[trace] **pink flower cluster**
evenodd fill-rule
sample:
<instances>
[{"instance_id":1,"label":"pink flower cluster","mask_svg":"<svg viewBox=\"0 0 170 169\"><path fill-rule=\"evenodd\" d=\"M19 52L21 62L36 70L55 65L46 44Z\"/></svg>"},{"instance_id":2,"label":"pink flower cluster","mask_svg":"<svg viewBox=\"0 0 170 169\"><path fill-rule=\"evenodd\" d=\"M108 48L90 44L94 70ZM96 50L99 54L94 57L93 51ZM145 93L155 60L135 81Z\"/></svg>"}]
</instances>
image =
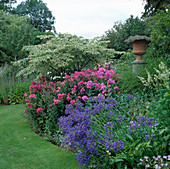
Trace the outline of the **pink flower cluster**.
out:
<instances>
[{"instance_id":1,"label":"pink flower cluster","mask_svg":"<svg viewBox=\"0 0 170 169\"><path fill-rule=\"evenodd\" d=\"M40 113L44 110L42 108L37 108L37 113Z\"/></svg>"},{"instance_id":2,"label":"pink flower cluster","mask_svg":"<svg viewBox=\"0 0 170 169\"><path fill-rule=\"evenodd\" d=\"M102 96L106 96L110 94L119 94L118 89L119 89L118 85L120 77L112 70L105 69L104 67L101 67L96 70L87 69L82 69L82 71L78 72L77 71L72 75L67 75L65 76L65 80L63 82L59 81L56 83L46 81L46 79L42 78L38 83L34 82L32 82L32 86L29 87L30 93L25 93L24 96L26 97L25 101L28 107L32 109L34 108L37 109L37 113L40 113L43 109L44 108L39 108L44 106L45 105L40 105L41 101L39 104L38 100L48 100L49 108L56 105L60 104L67 104L69 103L74 104L75 102L84 101L88 100L90 96L96 96L100 95Z\"/></svg>"},{"instance_id":3,"label":"pink flower cluster","mask_svg":"<svg viewBox=\"0 0 170 169\"><path fill-rule=\"evenodd\" d=\"M67 83L67 80L70 85L70 93L67 94L67 98L66 98L68 102L73 103L74 101L78 102L77 101L82 99L83 101L87 100L89 99L87 99L89 95L92 96L92 92L91 94L90 91L95 91L97 97L98 94L105 94L103 95L107 96L107 94L114 91L114 92L118 94L120 93L115 91L119 89L118 85L120 77L113 71L115 70L108 70L103 67L101 67L96 70L84 69L83 70L79 72L76 71L73 75L67 75L65 76L65 80L63 84ZM89 94L87 97L87 93Z\"/></svg>"}]
</instances>

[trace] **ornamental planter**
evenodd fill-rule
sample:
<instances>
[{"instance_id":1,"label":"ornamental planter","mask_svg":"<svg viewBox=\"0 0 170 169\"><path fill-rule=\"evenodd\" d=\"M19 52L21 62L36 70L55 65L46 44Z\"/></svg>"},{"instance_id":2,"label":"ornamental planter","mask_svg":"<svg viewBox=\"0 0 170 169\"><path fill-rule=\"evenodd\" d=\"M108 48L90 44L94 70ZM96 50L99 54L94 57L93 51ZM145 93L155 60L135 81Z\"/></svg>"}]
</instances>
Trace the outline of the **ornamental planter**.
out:
<instances>
[{"instance_id":1,"label":"ornamental planter","mask_svg":"<svg viewBox=\"0 0 170 169\"><path fill-rule=\"evenodd\" d=\"M135 54L137 56L135 61L132 62L144 62L142 59L142 57L145 53L146 55L146 46L148 43L148 41L144 40L137 40L133 42L131 42L131 43L133 47L133 54Z\"/></svg>"},{"instance_id":2,"label":"ornamental planter","mask_svg":"<svg viewBox=\"0 0 170 169\"><path fill-rule=\"evenodd\" d=\"M124 41L127 42L128 42L132 44L133 48L133 54L137 55L136 56L136 60L132 62L133 70L133 72L139 72L143 70L144 66L147 63L142 60L142 56L146 53L146 45L152 41L153 39L149 37L137 35L134 36L130 36L127 40Z\"/></svg>"},{"instance_id":3,"label":"ornamental planter","mask_svg":"<svg viewBox=\"0 0 170 169\"><path fill-rule=\"evenodd\" d=\"M146 37L147 36L134 35L136 36L131 36L126 40L124 41L127 42L128 42L132 44L133 48L133 54L135 54L137 56L135 61L132 62L137 63L143 63L144 61L143 62L142 57L146 52L146 45L151 42L152 38Z\"/></svg>"}]
</instances>

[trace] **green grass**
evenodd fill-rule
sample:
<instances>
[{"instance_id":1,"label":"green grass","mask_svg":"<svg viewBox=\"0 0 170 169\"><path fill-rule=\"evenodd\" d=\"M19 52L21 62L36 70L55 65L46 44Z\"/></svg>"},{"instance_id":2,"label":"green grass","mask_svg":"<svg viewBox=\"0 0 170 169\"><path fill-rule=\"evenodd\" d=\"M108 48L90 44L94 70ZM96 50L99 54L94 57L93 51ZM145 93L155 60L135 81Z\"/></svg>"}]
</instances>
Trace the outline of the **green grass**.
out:
<instances>
[{"instance_id":1,"label":"green grass","mask_svg":"<svg viewBox=\"0 0 170 169\"><path fill-rule=\"evenodd\" d=\"M0 106L0 169L76 169L80 168L75 158L75 153L67 151L56 146L44 140L39 136L32 131L27 120L21 115L24 110L24 105L12 105L8 106Z\"/></svg>"}]
</instances>

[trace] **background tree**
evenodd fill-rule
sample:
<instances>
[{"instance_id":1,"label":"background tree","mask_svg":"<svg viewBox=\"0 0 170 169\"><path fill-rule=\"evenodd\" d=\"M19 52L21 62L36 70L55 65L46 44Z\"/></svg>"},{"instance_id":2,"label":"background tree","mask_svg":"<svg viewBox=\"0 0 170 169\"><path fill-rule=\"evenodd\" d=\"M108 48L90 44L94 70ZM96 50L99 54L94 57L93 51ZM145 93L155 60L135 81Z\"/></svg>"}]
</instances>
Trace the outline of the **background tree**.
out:
<instances>
[{"instance_id":1,"label":"background tree","mask_svg":"<svg viewBox=\"0 0 170 169\"><path fill-rule=\"evenodd\" d=\"M36 29L30 24L28 22L28 18L24 17L19 17L9 14L5 13L2 11L0 11L0 64L5 63L3 62L8 62L16 60L23 58L27 56L26 52L22 51L23 46L33 44L34 42Z\"/></svg>"},{"instance_id":2,"label":"background tree","mask_svg":"<svg viewBox=\"0 0 170 169\"><path fill-rule=\"evenodd\" d=\"M154 40L148 45L151 47L149 47L147 52L150 57L160 57L158 58L162 57L167 59L168 60L170 65L170 56L169 58L170 52L170 48L169 50L170 42L170 15L169 11L170 9L170 5L167 5L165 6L167 10L158 10L155 14L154 16L148 18L147 21L147 27L149 32L151 32L151 36Z\"/></svg>"},{"instance_id":3,"label":"background tree","mask_svg":"<svg viewBox=\"0 0 170 169\"><path fill-rule=\"evenodd\" d=\"M27 0L24 2L20 2L22 3L18 5L14 11L14 13L15 13L20 16L26 16L31 19L30 20L31 24L40 31L45 32L47 30L52 31L50 30L54 30L55 32L54 23L55 17L53 16L51 11L50 11L45 3L44 4L42 0Z\"/></svg>"},{"instance_id":4,"label":"background tree","mask_svg":"<svg viewBox=\"0 0 170 169\"><path fill-rule=\"evenodd\" d=\"M152 16L156 13L158 9L163 10L165 11L166 9L167 8L163 5L169 4L170 1L168 0L142 0L147 3L145 4L144 8L145 10L142 17L147 17Z\"/></svg>"},{"instance_id":5,"label":"background tree","mask_svg":"<svg viewBox=\"0 0 170 169\"><path fill-rule=\"evenodd\" d=\"M146 24L144 20L137 18L139 17L134 18L132 14L130 17L131 18L126 19L124 23L120 22L116 22L111 29L105 32L106 34L105 33L104 37L111 42L108 43L108 48L113 48L117 51L125 51L133 47L131 46L133 45L127 44L123 41L129 37L129 36L140 35L148 35L148 32L146 32Z\"/></svg>"},{"instance_id":6,"label":"background tree","mask_svg":"<svg viewBox=\"0 0 170 169\"><path fill-rule=\"evenodd\" d=\"M2 11L7 12L11 11L12 6L10 6L18 1L14 0L0 0L0 10L4 10Z\"/></svg>"}]
</instances>

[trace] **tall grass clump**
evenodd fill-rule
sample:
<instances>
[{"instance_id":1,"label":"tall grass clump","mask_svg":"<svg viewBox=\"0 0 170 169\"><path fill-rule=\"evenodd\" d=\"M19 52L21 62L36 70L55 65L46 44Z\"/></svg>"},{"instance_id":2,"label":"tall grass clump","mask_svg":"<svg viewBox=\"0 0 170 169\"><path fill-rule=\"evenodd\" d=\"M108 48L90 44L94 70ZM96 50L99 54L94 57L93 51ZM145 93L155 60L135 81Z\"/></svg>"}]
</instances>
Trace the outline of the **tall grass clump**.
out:
<instances>
[{"instance_id":1,"label":"tall grass clump","mask_svg":"<svg viewBox=\"0 0 170 169\"><path fill-rule=\"evenodd\" d=\"M28 87L31 83L32 79L33 81L33 76L25 77L24 76L16 77L18 70L14 67L11 65L5 64L0 67L0 104L4 104L19 103L23 103L24 99L24 93L29 90Z\"/></svg>"}]
</instances>

